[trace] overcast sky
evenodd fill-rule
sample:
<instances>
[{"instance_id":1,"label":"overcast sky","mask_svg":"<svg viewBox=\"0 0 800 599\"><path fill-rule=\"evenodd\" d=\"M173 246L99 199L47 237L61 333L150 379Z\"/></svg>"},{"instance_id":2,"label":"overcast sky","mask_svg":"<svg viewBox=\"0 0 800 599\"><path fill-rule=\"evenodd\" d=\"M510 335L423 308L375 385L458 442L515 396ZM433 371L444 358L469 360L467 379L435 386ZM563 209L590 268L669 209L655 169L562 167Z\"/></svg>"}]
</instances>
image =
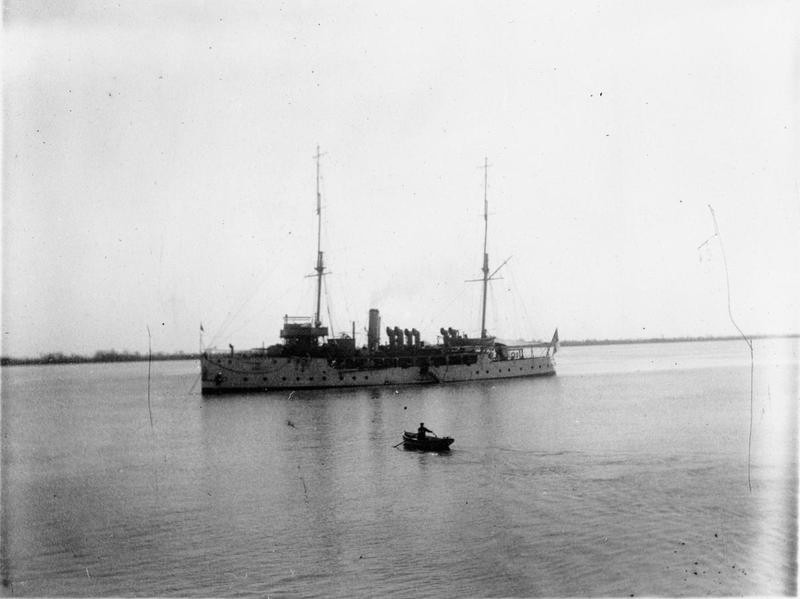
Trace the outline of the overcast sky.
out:
<instances>
[{"instance_id":1,"label":"overcast sky","mask_svg":"<svg viewBox=\"0 0 800 599\"><path fill-rule=\"evenodd\" d=\"M323 248L329 271L322 317L338 335L355 321L360 341L369 308L380 308L384 326L416 327L432 342L441 325L479 333L480 285L464 281L481 275L484 156L489 158L490 269L511 258L491 286L487 328L501 337L549 339L557 325L562 339L736 334L728 316L725 269L718 238L697 250L715 231L708 204L714 207L727 258L733 316L746 333L800 333L800 204L798 200L798 12L796 2L235 2L4 2L2 354L27 357L50 351L87 353L110 348L146 351L149 325L155 351L196 350L201 321L207 344L244 348L277 342L282 316L314 313L315 215L315 148L322 148Z\"/></svg>"}]
</instances>

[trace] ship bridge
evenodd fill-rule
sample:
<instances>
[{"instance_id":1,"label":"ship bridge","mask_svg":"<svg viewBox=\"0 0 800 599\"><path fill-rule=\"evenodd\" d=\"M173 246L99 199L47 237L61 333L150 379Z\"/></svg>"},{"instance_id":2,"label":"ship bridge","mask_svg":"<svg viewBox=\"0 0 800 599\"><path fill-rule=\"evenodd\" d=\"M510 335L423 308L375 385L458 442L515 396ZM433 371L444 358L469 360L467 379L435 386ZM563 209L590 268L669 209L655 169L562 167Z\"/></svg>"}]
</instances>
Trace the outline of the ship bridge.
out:
<instances>
[{"instance_id":1,"label":"ship bridge","mask_svg":"<svg viewBox=\"0 0 800 599\"><path fill-rule=\"evenodd\" d=\"M291 344L317 346L319 337L328 337L328 328L323 326L314 326L314 320L310 317L285 315L283 327L280 332L280 337L285 340L286 344Z\"/></svg>"}]
</instances>

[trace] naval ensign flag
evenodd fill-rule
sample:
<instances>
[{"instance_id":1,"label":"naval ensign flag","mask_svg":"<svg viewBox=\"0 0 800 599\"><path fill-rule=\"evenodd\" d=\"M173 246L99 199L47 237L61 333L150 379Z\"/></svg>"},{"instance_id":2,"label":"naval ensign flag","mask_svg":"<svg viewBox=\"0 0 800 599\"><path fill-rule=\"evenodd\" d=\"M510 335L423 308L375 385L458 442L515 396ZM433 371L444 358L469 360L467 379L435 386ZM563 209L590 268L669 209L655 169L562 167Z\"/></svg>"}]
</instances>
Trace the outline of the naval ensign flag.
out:
<instances>
[{"instance_id":1,"label":"naval ensign flag","mask_svg":"<svg viewBox=\"0 0 800 599\"><path fill-rule=\"evenodd\" d=\"M556 327L553 337L551 341L551 346L553 349L553 356L558 351L559 345L559 341L558 330Z\"/></svg>"}]
</instances>

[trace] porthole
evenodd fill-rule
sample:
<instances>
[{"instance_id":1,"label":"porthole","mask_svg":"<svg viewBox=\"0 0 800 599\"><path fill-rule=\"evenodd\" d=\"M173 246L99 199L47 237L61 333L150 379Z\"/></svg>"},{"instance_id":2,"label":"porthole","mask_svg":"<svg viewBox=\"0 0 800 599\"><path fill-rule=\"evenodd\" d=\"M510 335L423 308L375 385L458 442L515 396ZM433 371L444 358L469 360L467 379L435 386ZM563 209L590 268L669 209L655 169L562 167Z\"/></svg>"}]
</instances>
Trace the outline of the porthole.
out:
<instances>
[{"instance_id":1,"label":"porthole","mask_svg":"<svg viewBox=\"0 0 800 599\"><path fill-rule=\"evenodd\" d=\"M296 381L300 381L300 377L296 377Z\"/></svg>"},{"instance_id":2,"label":"porthole","mask_svg":"<svg viewBox=\"0 0 800 599\"><path fill-rule=\"evenodd\" d=\"M245 377L243 378L244 382L248 382L249 378L248 380L248 377Z\"/></svg>"},{"instance_id":3,"label":"porthole","mask_svg":"<svg viewBox=\"0 0 800 599\"><path fill-rule=\"evenodd\" d=\"M322 378L323 381L326 381L327 379L324 375Z\"/></svg>"},{"instance_id":4,"label":"porthole","mask_svg":"<svg viewBox=\"0 0 800 599\"><path fill-rule=\"evenodd\" d=\"M285 377L286 376L282 377L282 381L286 381L288 379Z\"/></svg>"}]
</instances>

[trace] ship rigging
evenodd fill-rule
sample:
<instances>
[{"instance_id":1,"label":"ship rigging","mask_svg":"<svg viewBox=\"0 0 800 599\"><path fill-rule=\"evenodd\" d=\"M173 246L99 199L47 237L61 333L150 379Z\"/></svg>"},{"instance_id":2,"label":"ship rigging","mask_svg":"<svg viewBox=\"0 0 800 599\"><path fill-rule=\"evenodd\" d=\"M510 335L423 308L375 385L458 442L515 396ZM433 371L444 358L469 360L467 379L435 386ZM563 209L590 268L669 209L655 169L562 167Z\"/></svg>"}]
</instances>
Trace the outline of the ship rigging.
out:
<instances>
[{"instance_id":1,"label":"ship rigging","mask_svg":"<svg viewBox=\"0 0 800 599\"><path fill-rule=\"evenodd\" d=\"M322 205L320 187L320 151L318 146L315 156L316 172L317 257L313 275L316 279L315 308L313 317L285 316L280 335L282 344L236 352L232 344L228 353L208 349L201 352L202 393L206 394L287 389L305 389L386 385L431 384L552 375L556 374L554 357L558 347L558 334L556 330L551 343L503 344L488 334L486 327L486 308L488 284L509 260L490 273L488 249L488 159L484 159L484 228L482 277L473 281L482 283L480 337L472 338L451 327L440 327L441 342L430 344L422 341L417 328L386 327L387 343L381 344L381 318L378 308L369 309L366 346L356 347L355 336L330 337L321 319L321 297L323 278L327 273L321 243L322 221Z\"/></svg>"}]
</instances>

